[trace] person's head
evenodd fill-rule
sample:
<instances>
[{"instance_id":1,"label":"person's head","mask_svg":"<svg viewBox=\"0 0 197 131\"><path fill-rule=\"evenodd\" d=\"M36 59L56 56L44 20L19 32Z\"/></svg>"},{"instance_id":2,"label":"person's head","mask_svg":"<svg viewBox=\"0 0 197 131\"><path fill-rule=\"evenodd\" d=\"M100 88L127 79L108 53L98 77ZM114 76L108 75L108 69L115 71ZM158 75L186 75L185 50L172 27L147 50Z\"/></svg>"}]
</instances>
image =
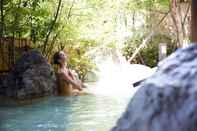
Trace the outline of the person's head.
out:
<instances>
[{"instance_id":1,"label":"person's head","mask_svg":"<svg viewBox=\"0 0 197 131\"><path fill-rule=\"evenodd\" d=\"M56 52L53 57L54 64L63 65L67 62L68 56L62 51L58 51L60 52Z\"/></svg>"}]
</instances>

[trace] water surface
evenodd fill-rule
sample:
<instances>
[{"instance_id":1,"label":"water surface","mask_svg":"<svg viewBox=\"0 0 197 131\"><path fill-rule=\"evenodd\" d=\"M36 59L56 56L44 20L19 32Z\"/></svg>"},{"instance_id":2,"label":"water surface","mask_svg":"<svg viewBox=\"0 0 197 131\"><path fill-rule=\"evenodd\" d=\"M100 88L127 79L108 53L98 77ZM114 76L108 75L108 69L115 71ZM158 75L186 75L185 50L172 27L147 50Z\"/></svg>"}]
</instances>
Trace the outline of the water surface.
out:
<instances>
[{"instance_id":1,"label":"water surface","mask_svg":"<svg viewBox=\"0 0 197 131\"><path fill-rule=\"evenodd\" d=\"M123 111L124 111L129 99L128 97L123 98L113 96L90 95L85 96L69 97L51 97L34 104L17 107L0 107L0 113L1 117L0 124L0 131L107 131L111 129Z\"/></svg>"}]
</instances>

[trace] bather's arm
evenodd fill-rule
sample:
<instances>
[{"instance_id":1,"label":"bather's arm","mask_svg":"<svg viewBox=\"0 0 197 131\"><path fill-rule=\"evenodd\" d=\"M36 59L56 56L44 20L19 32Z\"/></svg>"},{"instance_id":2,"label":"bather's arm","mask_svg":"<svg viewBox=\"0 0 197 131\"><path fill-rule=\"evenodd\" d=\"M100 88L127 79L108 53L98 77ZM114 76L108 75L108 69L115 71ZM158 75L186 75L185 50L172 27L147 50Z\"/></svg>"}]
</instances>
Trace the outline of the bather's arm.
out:
<instances>
[{"instance_id":1,"label":"bather's arm","mask_svg":"<svg viewBox=\"0 0 197 131\"><path fill-rule=\"evenodd\" d=\"M80 83L76 80L72 79L69 75L69 74L63 71L60 73L60 74L63 79L64 80L68 82L74 86L72 87L81 91L82 90L81 83Z\"/></svg>"},{"instance_id":2,"label":"bather's arm","mask_svg":"<svg viewBox=\"0 0 197 131\"><path fill-rule=\"evenodd\" d=\"M76 78L70 69L69 71L68 69L68 73L70 77L74 80L76 80Z\"/></svg>"}]
</instances>

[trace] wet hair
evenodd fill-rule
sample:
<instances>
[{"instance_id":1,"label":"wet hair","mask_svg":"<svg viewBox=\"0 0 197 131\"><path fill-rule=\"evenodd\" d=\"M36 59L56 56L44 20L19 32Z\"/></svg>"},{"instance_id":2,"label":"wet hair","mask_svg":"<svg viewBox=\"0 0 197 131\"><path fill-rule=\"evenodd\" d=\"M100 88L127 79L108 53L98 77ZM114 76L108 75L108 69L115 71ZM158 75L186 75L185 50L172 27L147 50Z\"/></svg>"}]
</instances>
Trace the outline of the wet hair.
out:
<instances>
[{"instance_id":1,"label":"wet hair","mask_svg":"<svg viewBox=\"0 0 197 131\"><path fill-rule=\"evenodd\" d=\"M59 59L61 59L60 52L56 52L53 57L53 62L54 64L58 64L59 66L60 62L59 64Z\"/></svg>"}]
</instances>

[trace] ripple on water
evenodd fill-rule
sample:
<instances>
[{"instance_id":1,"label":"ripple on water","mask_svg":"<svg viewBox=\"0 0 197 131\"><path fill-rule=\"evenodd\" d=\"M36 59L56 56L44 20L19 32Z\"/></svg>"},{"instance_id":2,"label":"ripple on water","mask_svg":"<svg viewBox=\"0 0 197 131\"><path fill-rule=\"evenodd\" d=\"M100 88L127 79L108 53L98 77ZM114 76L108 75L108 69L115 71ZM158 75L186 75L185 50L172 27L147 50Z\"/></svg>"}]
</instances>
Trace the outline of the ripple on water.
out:
<instances>
[{"instance_id":1,"label":"ripple on water","mask_svg":"<svg viewBox=\"0 0 197 131\"><path fill-rule=\"evenodd\" d=\"M0 113L1 117L0 124L0 131L106 131L110 129L114 124L124 110L130 98L121 98L101 96L87 95L89 96L65 97L52 97L48 99L32 105L28 105L19 107L0 107Z\"/></svg>"}]
</instances>

